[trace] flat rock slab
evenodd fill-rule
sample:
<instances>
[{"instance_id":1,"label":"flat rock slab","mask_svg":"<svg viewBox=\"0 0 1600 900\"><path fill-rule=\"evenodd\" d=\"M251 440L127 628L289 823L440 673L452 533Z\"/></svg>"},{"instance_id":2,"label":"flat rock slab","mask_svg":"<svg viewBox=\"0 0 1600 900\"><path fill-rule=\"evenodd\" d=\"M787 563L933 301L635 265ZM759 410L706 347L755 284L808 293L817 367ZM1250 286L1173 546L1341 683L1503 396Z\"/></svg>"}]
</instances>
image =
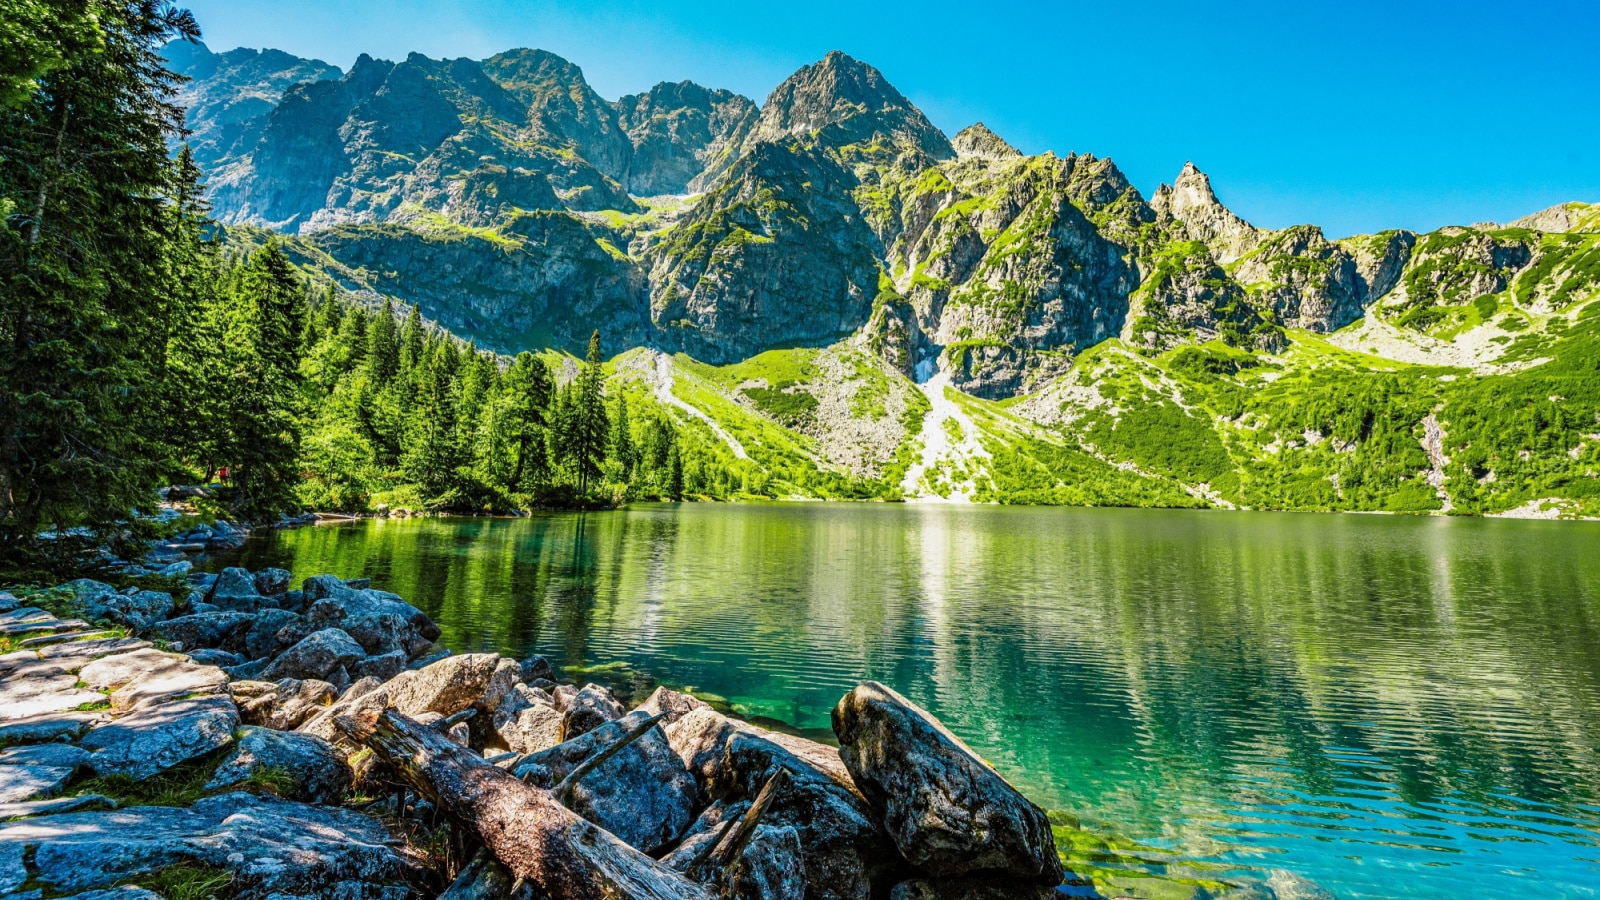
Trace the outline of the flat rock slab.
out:
<instances>
[{"instance_id":1,"label":"flat rock slab","mask_svg":"<svg viewBox=\"0 0 1600 900\"><path fill-rule=\"evenodd\" d=\"M80 748L65 744L42 744L8 749L0 753L0 804L23 802L54 795L60 792L89 754Z\"/></svg>"},{"instance_id":2,"label":"flat rock slab","mask_svg":"<svg viewBox=\"0 0 1600 900\"><path fill-rule=\"evenodd\" d=\"M80 660L98 658L109 654L151 647L149 642L132 638L106 638L90 640L75 641L43 648L37 653L41 660Z\"/></svg>"},{"instance_id":3,"label":"flat rock slab","mask_svg":"<svg viewBox=\"0 0 1600 900\"><path fill-rule=\"evenodd\" d=\"M1046 815L926 711L884 685L868 681L847 694L833 710L832 724L841 744L839 753L859 789L881 818L905 859L928 873L945 879L981 872L1056 886L1065 877Z\"/></svg>"},{"instance_id":4,"label":"flat rock slab","mask_svg":"<svg viewBox=\"0 0 1600 900\"><path fill-rule=\"evenodd\" d=\"M118 805L114 800L97 794L85 794L72 797L59 797L43 800L5 803L0 803L0 822L28 817L50 815L88 810L116 809ZM5 854L0 850L0 858Z\"/></svg>"},{"instance_id":5,"label":"flat rock slab","mask_svg":"<svg viewBox=\"0 0 1600 900\"><path fill-rule=\"evenodd\" d=\"M374 818L355 812L234 793L203 799L190 808L142 807L114 811L72 813L0 824L0 895L15 890L29 878L23 855L31 853L32 885L60 895L101 889L175 865L188 864L226 869L234 875L233 887L240 898L262 898L273 894L339 898L343 900L404 900L407 864L389 844L392 837Z\"/></svg>"},{"instance_id":6,"label":"flat rock slab","mask_svg":"<svg viewBox=\"0 0 1600 900\"><path fill-rule=\"evenodd\" d=\"M78 712L74 711L27 716L0 723L0 741L24 744L40 743L75 739L93 728L110 721L110 715L104 712Z\"/></svg>"},{"instance_id":7,"label":"flat rock slab","mask_svg":"<svg viewBox=\"0 0 1600 900\"><path fill-rule=\"evenodd\" d=\"M10 721L38 715L73 710L81 705L102 702L107 698L98 692L76 688L77 677L65 671L53 670L39 671L35 670L22 674L14 673L0 681L0 721Z\"/></svg>"},{"instance_id":8,"label":"flat rock slab","mask_svg":"<svg viewBox=\"0 0 1600 900\"><path fill-rule=\"evenodd\" d=\"M76 769L49 766L7 765L0 767L0 804L28 801L58 793Z\"/></svg>"},{"instance_id":9,"label":"flat rock slab","mask_svg":"<svg viewBox=\"0 0 1600 900\"><path fill-rule=\"evenodd\" d=\"M150 777L184 762L228 745L239 722L238 710L232 700L225 695L173 700L159 705L142 707L123 717L93 730L80 740L80 746L93 752L86 765L98 775L126 775L137 779Z\"/></svg>"}]
</instances>

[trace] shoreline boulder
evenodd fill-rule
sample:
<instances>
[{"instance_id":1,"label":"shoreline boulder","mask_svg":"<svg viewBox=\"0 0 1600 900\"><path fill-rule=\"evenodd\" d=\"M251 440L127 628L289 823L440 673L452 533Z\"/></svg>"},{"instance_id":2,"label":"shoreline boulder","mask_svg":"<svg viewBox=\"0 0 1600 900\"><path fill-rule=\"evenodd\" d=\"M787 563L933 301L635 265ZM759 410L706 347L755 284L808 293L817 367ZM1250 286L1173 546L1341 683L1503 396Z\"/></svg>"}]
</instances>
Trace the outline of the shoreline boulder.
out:
<instances>
[{"instance_id":1,"label":"shoreline boulder","mask_svg":"<svg viewBox=\"0 0 1600 900\"><path fill-rule=\"evenodd\" d=\"M843 762L907 860L924 871L943 879L988 872L1051 886L1061 884L1064 873L1045 812L1031 802L926 711L879 682L865 682L846 695L834 709L832 719Z\"/></svg>"}]
</instances>

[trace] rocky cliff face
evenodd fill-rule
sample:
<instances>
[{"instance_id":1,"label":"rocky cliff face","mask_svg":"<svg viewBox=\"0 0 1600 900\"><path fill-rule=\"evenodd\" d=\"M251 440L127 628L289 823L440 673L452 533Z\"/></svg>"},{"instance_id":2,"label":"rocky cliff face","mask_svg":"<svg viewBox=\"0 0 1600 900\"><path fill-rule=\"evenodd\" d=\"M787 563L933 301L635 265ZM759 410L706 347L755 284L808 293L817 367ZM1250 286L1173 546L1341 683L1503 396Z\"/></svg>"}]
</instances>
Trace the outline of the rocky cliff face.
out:
<instances>
[{"instance_id":1,"label":"rocky cliff face","mask_svg":"<svg viewBox=\"0 0 1600 900\"><path fill-rule=\"evenodd\" d=\"M653 342L647 286L642 272L588 225L567 212L546 211L520 215L495 237L456 232L426 233L395 224L345 225L319 231L285 246L298 263L325 266L333 259L332 273L349 288L414 302L425 317L482 345L504 349L551 346L581 353L593 328L601 328L611 346L633 346Z\"/></svg>"},{"instance_id":2,"label":"rocky cliff face","mask_svg":"<svg viewBox=\"0 0 1600 900\"><path fill-rule=\"evenodd\" d=\"M711 361L732 362L783 342L827 343L848 335L867 321L877 282L876 242L851 199L855 177L823 151L782 144L762 143L755 145L684 218L661 236L642 256L650 272L652 313L668 346Z\"/></svg>"},{"instance_id":3,"label":"rocky cliff face","mask_svg":"<svg viewBox=\"0 0 1600 900\"><path fill-rule=\"evenodd\" d=\"M1538 270L1541 281L1518 296L1543 308L1565 308L1600 278L1586 232L1595 229L1594 207L1566 203L1521 220L1517 229L1449 229L1419 237L1403 230L1331 241L1316 226L1259 229L1222 204L1208 176L1191 163L1147 200L1110 159L1086 154L1026 156L981 123L948 138L875 68L836 51L783 81L761 107L733 93L680 81L608 102L590 87L577 66L543 50L512 50L486 60L434 60L415 54L398 63L361 57L349 73L279 53L174 47L168 54L196 79L185 92L218 218L303 235L303 261L328 268L347 286L419 304L428 316L500 350L572 343L598 325L616 349L643 344L725 364L776 347L823 345L856 334L895 369L923 380L944 369L953 385L989 398L1027 392L1070 367L1077 353L1116 336L1148 355L1215 338L1244 349L1280 350L1292 329L1335 332L1375 309L1409 328L1441 330L1487 317L1523 272ZM1540 232L1568 232L1568 243L1550 243Z\"/></svg>"},{"instance_id":4,"label":"rocky cliff face","mask_svg":"<svg viewBox=\"0 0 1600 900\"><path fill-rule=\"evenodd\" d=\"M298 83L340 78L341 69L318 60L303 59L277 50L236 49L215 54L202 42L175 41L161 51L172 69L190 80L181 86L173 102L189 110L186 121L191 133L187 138L197 164L207 169L234 155L247 152L259 137L262 126L287 89Z\"/></svg>"},{"instance_id":5,"label":"rocky cliff face","mask_svg":"<svg viewBox=\"0 0 1600 900\"><path fill-rule=\"evenodd\" d=\"M752 101L726 90L711 90L686 81L658 84L647 93L622 97L616 104L620 124L632 142L632 156L627 183L630 193L644 196L686 193L701 186L708 171L725 171L748 138L760 113Z\"/></svg>"}]
</instances>

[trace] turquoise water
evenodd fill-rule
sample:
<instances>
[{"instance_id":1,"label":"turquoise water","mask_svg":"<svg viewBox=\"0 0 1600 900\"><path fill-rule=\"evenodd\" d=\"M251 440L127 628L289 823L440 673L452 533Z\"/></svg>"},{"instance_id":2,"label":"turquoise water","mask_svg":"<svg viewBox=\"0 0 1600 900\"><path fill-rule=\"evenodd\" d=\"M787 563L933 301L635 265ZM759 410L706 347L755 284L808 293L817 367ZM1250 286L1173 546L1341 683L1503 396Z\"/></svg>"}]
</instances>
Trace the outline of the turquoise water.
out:
<instances>
[{"instance_id":1,"label":"turquoise water","mask_svg":"<svg viewBox=\"0 0 1600 900\"><path fill-rule=\"evenodd\" d=\"M1600 528L1597 524L1288 514L834 504L686 505L515 520L429 519L315 527L257 538L229 562L372 579L435 615L453 649L545 654L560 664L628 663L614 678L650 679L724 695L744 713L820 733L836 700L859 679L882 679L931 710L1043 806L1071 811L1086 825L1229 866L1292 869L1345 898L1509 896L1600 898Z\"/></svg>"}]
</instances>

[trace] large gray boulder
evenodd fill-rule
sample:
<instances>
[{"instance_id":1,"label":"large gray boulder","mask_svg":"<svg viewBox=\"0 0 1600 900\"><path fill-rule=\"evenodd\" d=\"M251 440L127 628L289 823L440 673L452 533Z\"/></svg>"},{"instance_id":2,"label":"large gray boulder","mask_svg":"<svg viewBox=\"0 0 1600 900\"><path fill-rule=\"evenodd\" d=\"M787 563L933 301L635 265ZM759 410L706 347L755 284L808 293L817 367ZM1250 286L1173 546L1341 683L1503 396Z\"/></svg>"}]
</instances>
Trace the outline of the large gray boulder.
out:
<instances>
[{"instance_id":1,"label":"large gray boulder","mask_svg":"<svg viewBox=\"0 0 1600 900\"><path fill-rule=\"evenodd\" d=\"M206 600L225 610L245 612L254 612L264 607L275 607L276 603L269 598L263 596L257 588L255 576L243 568L232 567L223 569Z\"/></svg>"},{"instance_id":2,"label":"large gray boulder","mask_svg":"<svg viewBox=\"0 0 1600 900\"><path fill-rule=\"evenodd\" d=\"M888 836L875 821L870 807L855 787L837 752L814 742L772 732L728 718L709 708L696 708L665 728L669 743L695 778L708 799L725 803L750 802L780 766L791 773L787 784L761 821L773 827L794 827L799 834L808 885L808 898L815 900L868 900L875 884L893 884L906 867Z\"/></svg>"},{"instance_id":3,"label":"large gray boulder","mask_svg":"<svg viewBox=\"0 0 1600 900\"><path fill-rule=\"evenodd\" d=\"M602 725L622 718L625 712L622 706L606 688L595 684L587 684L563 706L564 715L563 736L568 739L584 734Z\"/></svg>"},{"instance_id":4,"label":"large gray boulder","mask_svg":"<svg viewBox=\"0 0 1600 900\"><path fill-rule=\"evenodd\" d=\"M408 674L412 676L397 684L390 698L391 705L408 716L415 717L426 712L433 712L448 716L479 704L500 672L503 658L496 654L463 654L445 658ZM396 684L398 679L393 679L387 684Z\"/></svg>"},{"instance_id":5,"label":"large gray boulder","mask_svg":"<svg viewBox=\"0 0 1600 900\"><path fill-rule=\"evenodd\" d=\"M240 728L234 748L221 764L205 787L206 791L219 791L242 784L254 775L272 772L288 782L288 789L280 795L285 799L332 805L339 804L351 787L352 773L342 754L338 753L330 743L316 736L247 725Z\"/></svg>"},{"instance_id":6,"label":"large gray boulder","mask_svg":"<svg viewBox=\"0 0 1600 900\"><path fill-rule=\"evenodd\" d=\"M110 691L114 711L120 714L138 707L160 704L172 699L219 694L225 690L227 680L222 670L195 662L185 655L144 648L100 658L84 665L78 674L82 683L95 691Z\"/></svg>"},{"instance_id":7,"label":"large gray boulder","mask_svg":"<svg viewBox=\"0 0 1600 900\"><path fill-rule=\"evenodd\" d=\"M658 728L654 728L577 782L570 805L572 810L644 853L653 856L670 846L691 823L698 794L697 785ZM564 743L528 756L518 767L518 773L532 773L530 779L548 788L560 782L575 768L649 718L648 712L634 712L617 721L606 723Z\"/></svg>"},{"instance_id":8,"label":"large gray boulder","mask_svg":"<svg viewBox=\"0 0 1600 900\"><path fill-rule=\"evenodd\" d=\"M108 585L88 579L78 579L62 586L73 590L84 616L90 620L105 621L127 626L141 632L156 622L166 619L173 612L175 604L170 594L160 592L140 590L121 593Z\"/></svg>"},{"instance_id":9,"label":"large gray boulder","mask_svg":"<svg viewBox=\"0 0 1600 900\"><path fill-rule=\"evenodd\" d=\"M171 643L180 644L186 650L204 648L225 650L236 653L244 651L244 635L255 620L253 614L236 611L215 611L194 613L154 624L149 630L151 635Z\"/></svg>"},{"instance_id":10,"label":"large gray boulder","mask_svg":"<svg viewBox=\"0 0 1600 900\"><path fill-rule=\"evenodd\" d=\"M561 743L563 715L554 705L553 699L542 691L519 683L498 706L492 717L492 725L502 741L514 752L525 754L546 750Z\"/></svg>"},{"instance_id":11,"label":"large gray boulder","mask_svg":"<svg viewBox=\"0 0 1600 900\"><path fill-rule=\"evenodd\" d=\"M411 660L423 655L441 634L436 624L425 614L396 595L369 589L353 589L331 576L317 576L306 581L301 592L307 606L304 628L338 627L348 633L361 644L368 655L380 655L402 650Z\"/></svg>"},{"instance_id":12,"label":"large gray boulder","mask_svg":"<svg viewBox=\"0 0 1600 900\"><path fill-rule=\"evenodd\" d=\"M237 792L199 800L192 808L144 807L102 812L82 812L0 824L0 895L15 891L25 883L56 896L107 888L184 863L229 871L233 877L231 889L239 900L263 900L267 897L325 897L343 900L405 900L408 865L390 845L393 839L376 819L350 810L313 806Z\"/></svg>"},{"instance_id":13,"label":"large gray boulder","mask_svg":"<svg viewBox=\"0 0 1600 900\"><path fill-rule=\"evenodd\" d=\"M1060 885L1064 875L1046 813L1027 799L932 716L883 684L868 681L847 694L832 712L833 728L841 743L840 755L859 789L879 815L904 857L924 872L941 877L956 877L981 872L1018 878L1049 886Z\"/></svg>"},{"instance_id":14,"label":"large gray boulder","mask_svg":"<svg viewBox=\"0 0 1600 900\"><path fill-rule=\"evenodd\" d=\"M740 900L804 900L809 890L799 833L795 828L760 825L755 831L743 852L723 895ZM704 811L678 846L660 861L668 867L683 872L721 837L724 824L743 815L750 804L744 803L729 805L716 803Z\"/></svg>"},{"instance_id":15,"label":"large gray boulder","mask_svg":"<svg viewBox=\"0 0 1600 900\"><path fill-rule=\"evenodd\" d=\"M710 709L710 705L692 696L663 687L659 687L637 708L652 714L662 715L668 724L675 722L697 709Z\"/></svg>"},{"instance_id":16,"label":"large gray boulder","mask_svg":"<svg viewBox=\"0 0 1600 900\"><path fill-rule=\"evenodd\" d=\"M300 622L301 617L293 611L281 609L264 609L255 614L254 620L245 631L243 637L243 650L247 659L272 658L291 644L282 635L285 629Z\"/></svg>"},{"instance_id":17,"label":"large gray boulder","mask_svg":"<svg viewBox=\"0 0 1600 900\"><path fill-rule=\"evenodd\" d=\"M189 760L229 745L239 721L237 707L227 696L206 696L174 700L154 706L143 706L129 714L92 730L79 741L79 746L92 752L86 765L98 775L124 775L137 779L148 778Z\"/></svg>"},{"instance_id":18,"label":"large gray boulder","mask_svg":"<svg viewBox=\"0 0 1600 900\"><path fill-rule=\"evenodd\" d=\"M337 670L351 666L366 656L363 649L351 636L336 628L326 628L305 637L272 660L258 676L260 680L274 681L285 678L328 680Z\"/></svg>"},{"instance_id":19,"label":"large gray boulder","mask_svg":"<svg viewBox=\"0 0 1600 900\"><path fill-rule=\"evenodd\" d=\"M288 570L277 568L266 568L254 573L254 585L259 594L265 596L283 595L289 591L292 575Z\"/></svg>"}]
</instances>

